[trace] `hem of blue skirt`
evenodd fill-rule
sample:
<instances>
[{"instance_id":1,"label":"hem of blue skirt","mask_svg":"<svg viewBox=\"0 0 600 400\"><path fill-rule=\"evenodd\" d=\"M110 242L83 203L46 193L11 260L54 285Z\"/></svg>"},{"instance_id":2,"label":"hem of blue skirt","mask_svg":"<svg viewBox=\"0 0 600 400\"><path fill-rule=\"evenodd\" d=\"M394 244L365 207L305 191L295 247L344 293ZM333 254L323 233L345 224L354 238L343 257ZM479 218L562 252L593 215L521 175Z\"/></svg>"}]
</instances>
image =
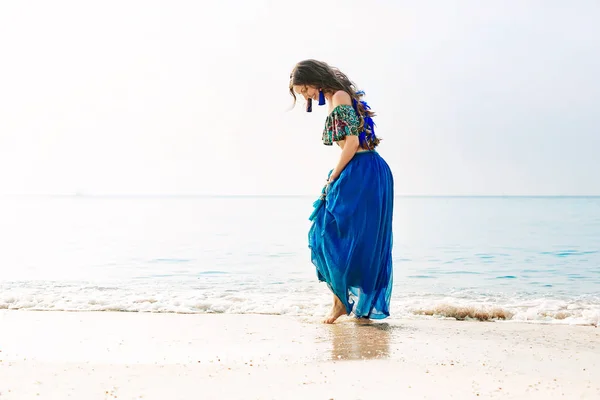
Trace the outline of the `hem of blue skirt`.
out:
<instances>
[{"instance_id":1,"label":"hem of blue skirt","mask_svg":"<svg viewBox=\"0 0 600 400\"><path fill-rule=\"evenodd\" d=\"M350 291L347 289L344 297L340 296L341 293L337 293L329 282L322 277L317 268L318 280L325 283L332 292L343 302L346 309L346 315L349 316L353 313L355 318L359 319L364 318L364 319L379 320L384 319L390 317L390 313L386 311L379 313L375 314L369 313L370 314L360 315L356 314L354 310L354 304L356 303L349 300L350 295Z\"/></svg>"},{"instance_id":2,"label":"hem of blue skirt","mask_svg":"<svg viewBox=\"0 0 600 400\"><path fill-rule=\"evenodd\" d=\"M337 296L344 305L346 310L346 315L349 316L352 312L354 304L354 303L349 300L349 296L348 292L344 295L346 296L341 296L342 293L338 293L333 287L330 282L323 278L323 277L319 271L316 267L318 280L321 282L325 282L328 287L335 296Z\"/></svg>"}]
</instances>

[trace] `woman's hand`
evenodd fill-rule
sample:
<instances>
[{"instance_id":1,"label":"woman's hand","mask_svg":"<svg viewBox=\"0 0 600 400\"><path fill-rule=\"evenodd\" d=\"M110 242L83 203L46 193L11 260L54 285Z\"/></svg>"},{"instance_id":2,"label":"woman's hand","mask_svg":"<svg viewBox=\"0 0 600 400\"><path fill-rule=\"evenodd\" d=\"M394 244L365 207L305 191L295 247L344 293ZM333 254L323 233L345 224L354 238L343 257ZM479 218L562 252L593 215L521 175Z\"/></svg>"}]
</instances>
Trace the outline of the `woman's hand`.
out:
<instances>
[{"instance_id":1,"label":"woman's hand","mask_svg":"<svg viewBox=\"0 0 600 400\"><path fill-rule=\"evenodd\" d=\"M334 180L333 177L332 179L333 175L332 173L329 178L326 180L325 185L323 191L323 198L328 192L328 190L331 184L332 184Z\"/></svg>"},{"instance_id":2,"label":"woman's hand","mask_svg":"<svg viewBox=\"0 0 600 400\"><path fill-rule=\"evenodd\" d=\"M325 194L327 194L329 187L332 181L329 179L328 179L325 184L324 191Z\"/></svg>"}]
</instances>

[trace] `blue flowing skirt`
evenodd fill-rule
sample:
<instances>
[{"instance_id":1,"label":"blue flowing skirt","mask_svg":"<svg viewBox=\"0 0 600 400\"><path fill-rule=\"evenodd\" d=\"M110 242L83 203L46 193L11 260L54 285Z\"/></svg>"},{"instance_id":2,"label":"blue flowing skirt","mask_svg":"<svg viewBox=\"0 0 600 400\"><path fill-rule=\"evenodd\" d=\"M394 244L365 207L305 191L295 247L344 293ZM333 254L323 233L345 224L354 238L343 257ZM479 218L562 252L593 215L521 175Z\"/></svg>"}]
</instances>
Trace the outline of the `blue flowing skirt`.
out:
<instances>
[{"instance_id":1,"label":"blue flowing skirt","mask_svg":"<svg viewBox=\"0 0 600 400\"><path fill-rule=\"evenodd\" d=\"M312 223L308 237L312 263L316 266L318 281L324 281L345 306L348 314L352 313L358 318L382 319L388 317L392 286L392 220L394 196L394 185L392 173L387 163L376 151L357 152L340 175L329 187L326 195L314 203L314 209L310 219Z\"/></svg>"}]
</instances>

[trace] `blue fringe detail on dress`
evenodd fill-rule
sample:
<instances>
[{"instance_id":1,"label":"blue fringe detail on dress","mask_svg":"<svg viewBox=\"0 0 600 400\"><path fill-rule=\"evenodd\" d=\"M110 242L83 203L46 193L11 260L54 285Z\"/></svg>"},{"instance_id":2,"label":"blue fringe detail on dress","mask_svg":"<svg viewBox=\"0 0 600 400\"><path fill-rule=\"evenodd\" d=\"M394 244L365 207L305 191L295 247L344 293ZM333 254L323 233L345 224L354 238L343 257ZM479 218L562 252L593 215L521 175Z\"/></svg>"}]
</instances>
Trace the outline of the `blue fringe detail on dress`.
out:
<instances>
[{"instance_id":1,"label":"blue fringe detail on dress","mask_svg":"<svg viewBox=\"0 0 600 400\"><path fill-rule=\"evenodd\" d=\"M324 281L345 306L348 314L352 313L358 318L383 319L390 315L389 310L393 279L392 268L392 220L394 196L394 182L390 168L383 158L375 151L363 151L355 154L339 176L314 204L314 210L309 218L312 222L308 237L312 263L316 266L318 281Z\"/></svg>"},{"instance_id":2,"label":"blue fringe detail on dress","mask_svg":"<svg viewBox=\"0 0 600 400\"><path fill-rule=\"evenodd\" d=\"M366 115L362 118L364 119L364 124L363 131L359 133L359 143L361 148L369 148L368 143L367 145L368 140L374 141L376 138L374 127L375 129L375 124L373 120L370 116ZM353 108L358 115L358 103L356 99L352 99ZM367 102L363 100L360 101L366 111L371 109ZM362 90L355 93L361 96L366 94Z\"/></svg>"}]
</instances>

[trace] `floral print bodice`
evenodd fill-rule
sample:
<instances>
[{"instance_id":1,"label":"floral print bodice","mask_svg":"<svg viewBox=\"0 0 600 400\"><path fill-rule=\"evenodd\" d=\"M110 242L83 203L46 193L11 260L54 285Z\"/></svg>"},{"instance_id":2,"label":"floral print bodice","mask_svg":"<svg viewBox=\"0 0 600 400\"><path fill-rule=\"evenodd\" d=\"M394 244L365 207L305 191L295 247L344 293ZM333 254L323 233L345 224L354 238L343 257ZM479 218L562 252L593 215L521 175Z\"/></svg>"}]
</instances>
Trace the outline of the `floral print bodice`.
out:
<instances>
[{"instance_id":1,"label":"floral print bodice","mask_svg":"<svg viewBox=\"0 0 600 400\"><path fill-rule=\"evenodd\" d=\"M325 145L331 146L334 142L342 140L347 136L353 135L359 136L360 119L352 106L348 105L337 105L327 117L325 123L322 138Z\"/></svg>"}]
</instances>

